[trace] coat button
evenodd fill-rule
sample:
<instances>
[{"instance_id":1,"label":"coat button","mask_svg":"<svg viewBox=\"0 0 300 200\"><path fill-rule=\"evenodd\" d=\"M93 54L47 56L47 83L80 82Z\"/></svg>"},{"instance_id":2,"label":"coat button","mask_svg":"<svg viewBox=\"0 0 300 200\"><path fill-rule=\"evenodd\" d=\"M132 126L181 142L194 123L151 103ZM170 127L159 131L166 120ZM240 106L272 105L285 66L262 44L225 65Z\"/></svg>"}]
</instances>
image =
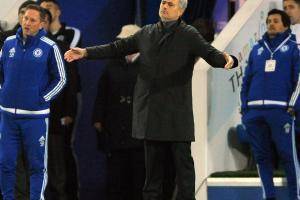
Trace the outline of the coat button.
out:
<instances>
[{"instance_id":1,"label":"coat button","mask_svg":"<svg viewBox=\"0 0 300 200\"><path fill-rule=\"evenodd\" d=\"M120 96L120 102L121 104L125 102L126 102L126 97L122 96Z\"/></svg>"}]
</instances>

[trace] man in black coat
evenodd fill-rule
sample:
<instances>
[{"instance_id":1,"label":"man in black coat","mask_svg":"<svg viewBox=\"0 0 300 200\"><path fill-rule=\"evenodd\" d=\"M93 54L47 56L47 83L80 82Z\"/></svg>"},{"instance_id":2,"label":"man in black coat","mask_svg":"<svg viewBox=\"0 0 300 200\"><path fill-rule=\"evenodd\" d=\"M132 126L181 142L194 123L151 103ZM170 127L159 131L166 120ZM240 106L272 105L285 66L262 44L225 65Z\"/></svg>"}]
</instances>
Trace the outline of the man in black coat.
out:
<instances>
[{"instance_id":1,"label":"man in black coat","mask_svg":"<svg viewBox=\"0 0 300 200\"><path fill-rule=\"evenodd\" d=\"M109 60L102 75L101 76L98 83L98 89L93 112L93 124L98 134L98 145L100 150L104 151L107 155L107 190L108 200L142 200L142 190L145 179L145 159L143 141L132 138L132 120L133 98L134 89L136 82L139 65L138 58L139 54L128 55L128 56ZM174 170L172 164L168 163L165 167L166 179L163 185L164 196L163 199L168 200L172 198L174 186ZM122 32L116 37L120 39L128 37L136 33L141 28L131 24L122 27Z\"/></svg>"},{"instance_id":2,"label":"man in black coat","mask_svg":"<svg viewBox=\"0 0 300 200\"><path fill-rule=\"evenodd\" d=\"M132 112L133 94L138 68L138 64L132 59L127 57L127 59L123 58L115 59L109 61L104 71L99 80L97 96L95 102L93 118L94 126L98 133L99 143L107 154L107 192L108 200L142 200L142 189L144 184L145 176L144 153L143 142L131 137Z\"/></svg>"},{"instance_id":3,"label":"man in black coat","mask_svg":"<svg viewBox=\"0 0 300 200\"><path fill-rule=\"evenodd\" d=\"M206 42L196 29L185 24L181 19L183 13L187 6L187 0L161 0L159 13L161 21L156 24L145 26L133 36L109 44L85 48L73 48L65 53L65 59L69 62L83 58L94 59L98 59L111 58L130 54L140 52L140 67L134 94L133 117L133 137L145 140L146 172L146 179L143 191L144 200L153 200L160 199L162 193L163 171L161 165L165 161L165 157L172 157L176 172L176 182L178 189L177 200L195 200L195 175L193 159L191 155L191 142L195 140L194 133L194 125L192 103L192 90L191 83L194 66L194 63L197 57L202 57L213 67L229 69L238 65L236 58L227 54L219 51Z\"/></svg>"}]
</instances>

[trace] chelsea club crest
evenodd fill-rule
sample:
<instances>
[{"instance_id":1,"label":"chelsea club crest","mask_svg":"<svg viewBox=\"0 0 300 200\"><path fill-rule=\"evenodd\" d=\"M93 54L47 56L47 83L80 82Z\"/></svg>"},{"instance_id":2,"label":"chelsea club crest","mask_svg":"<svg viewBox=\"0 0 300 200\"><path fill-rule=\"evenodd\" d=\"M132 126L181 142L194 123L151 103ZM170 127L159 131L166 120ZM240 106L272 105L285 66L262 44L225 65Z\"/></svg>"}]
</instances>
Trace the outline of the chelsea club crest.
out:
<instances>
[{"instance_id":1,"label":"chelsea club crest","mask_svg":"<svg viewBox=\"0 0 300 200\"><path fill-rule=\"evenodd\" d=\"M287 45L285 45L281 47L280 50L282 53L287 52L289 50L289 46Z\"/></svg>"},{"instance_id":2,"label":"chelsea club crest","mask_svg":"<svg viewBox=\"0 0 300 200\"><path fill-rule=\"evenodd\" d=\"M34 57L38 58L42 56L43 55L43 51L39 48L36 48L33 52Z\"/></svg>"}]
</instances>

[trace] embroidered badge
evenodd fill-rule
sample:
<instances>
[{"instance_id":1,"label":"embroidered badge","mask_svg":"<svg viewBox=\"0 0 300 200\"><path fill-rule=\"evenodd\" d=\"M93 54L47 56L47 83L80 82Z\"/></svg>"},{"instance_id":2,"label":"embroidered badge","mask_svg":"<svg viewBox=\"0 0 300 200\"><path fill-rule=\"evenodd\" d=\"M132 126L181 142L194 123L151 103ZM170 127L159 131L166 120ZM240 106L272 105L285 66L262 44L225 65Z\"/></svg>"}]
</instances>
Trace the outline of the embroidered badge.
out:
<instances>
[{"instance_id":1,"label":"embroidered badge","mask_svg":"<svg viewBox=\"0 0 300 200\"><path fill-rule=\"evenodd\" d=\"M281 53L282 51L283 53L288 51L289 50L289 46L287 45L285 45L281 47L280 49Z\"/></svg>"},{"instance_id":2,"label":"embroidered badge","mask_svg":"<svg viewBox=\"0 0 300 200\"><path fill-rule=\"evenodd\" d=\"M33 55L37 58L42 56L43 55L43 51L39 48L37 48L33 51Z\"/></svg>"},{"instance_id":3,"label":"embroidered badge","mask_svg":"<svg viewBox=\"0 0 300 200\"><path fill-rule=\"evenodd\" d=\"M15 48L11 48L9 51L9 56L10 58L14 57L16 50L15 52Z\"/></svg>"},{"instance_id":4,"label":"embroidered badge","mask_svg":"<svg viewBox=\"0 0 300 200\"><path fill-rule=\"evenodd\" d=\"M287 122L284 126L285 133L288 134L289 134L291 129L291 125L288 123Z\"/></svg>"},{"instance_id":5,"label":"embroidered badge","mask_svg":"<svg viewBox=\"0 0 300 200\"><path fill-rule=\"evenodd\" d=\"M41 147L45 146L45 137L43 135L39 140L39 142Z\"/></svg>"}]
</instances>

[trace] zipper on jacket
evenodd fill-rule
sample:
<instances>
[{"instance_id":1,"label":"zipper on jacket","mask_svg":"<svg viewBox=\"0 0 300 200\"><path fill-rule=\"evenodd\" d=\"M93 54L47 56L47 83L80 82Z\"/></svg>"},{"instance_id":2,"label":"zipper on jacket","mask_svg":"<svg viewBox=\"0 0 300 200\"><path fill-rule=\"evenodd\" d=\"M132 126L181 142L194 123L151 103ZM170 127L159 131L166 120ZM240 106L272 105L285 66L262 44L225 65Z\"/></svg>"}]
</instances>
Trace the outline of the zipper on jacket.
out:
<instances>
[{"instance_id":1,"label":"zipper on jacket","mask_svg":"<svg viewBox=\"0 0 300 200\"><path fill-rule=\"evenodd\" d=\"M21 57L20 62L17 63L18 67L16 68L18 69L16 73L17 73L17 80L18 80L16 85L17 87L18 88L19 88L20 82L19 83L20 77L20 68L22 67L22 63L24 63L26 51L26 42L24 45L23 43L19 46L21 46ZM19 102L19 98L17 94L16 97L14 100L14 108L17 109L18 109L17 102ZM16 116L16 112L15 110L15 114Z\"/></svg>"},{"instance_id":2,"label":"zipper on jacket","mask_svg":"<svg viewBox=\"0 0 300 200\"><path fill-rule=\"evenodd\" d=\"M266 77L265 66L263 66L263 96L262 101L263 99L263 103L262 107L265 108L266 108L264 101L265 101L266 87L266 83L267 85L266 81ZM274 58L269 58L272 59ZM267 59L266 60L267 62Z\"/></svg>"}]
</instances>

